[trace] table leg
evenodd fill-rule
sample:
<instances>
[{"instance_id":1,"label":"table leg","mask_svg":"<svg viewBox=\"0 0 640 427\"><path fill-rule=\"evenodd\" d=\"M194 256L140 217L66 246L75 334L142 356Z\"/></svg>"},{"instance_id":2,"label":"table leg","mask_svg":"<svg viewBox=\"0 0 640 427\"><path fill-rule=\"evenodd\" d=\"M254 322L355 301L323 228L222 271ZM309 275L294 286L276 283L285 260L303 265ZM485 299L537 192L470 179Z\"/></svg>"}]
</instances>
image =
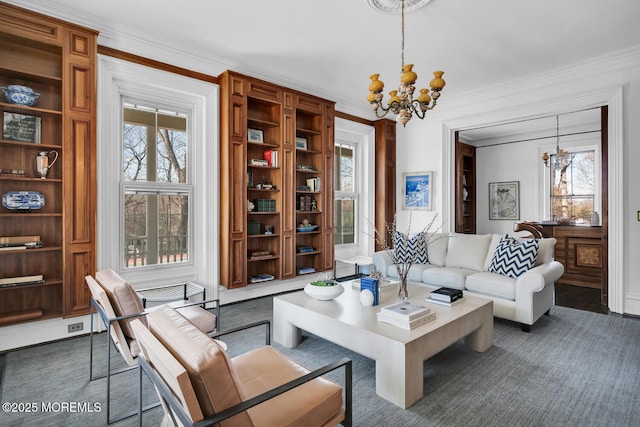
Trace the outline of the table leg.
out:
<instances>
[{"instance_id":1,"label":"table leg","mask_svg":"<svg viewBox=\"0 0 640 427\"><path fill-rule=\"evenodd\" d=\"M279 301L274 298L273 317L273 340L286 347L291 348L296 347L301 341L302 335L301 330L289 322L284 308L280 306Z\"/></svg>"},{"instance_id":2,"label":"table leg","mask_svg":"<svg viewBox=\"0 0 640 427\"><path fill-rule=\"evenodd\" d=\"M412 350L399 343L399 345L385 348L376 359L376 393L381 397L404 409L408 408L423 397L423 361L418 352Z\"/></svg>"},{"instance_id":3,"label":"table leg","mask_svg":"<svg viewBox=\"0 0 640 427\"><path fill-rule=\"evenodd\" d=\"M464 339L465 344L471 349L478 352L483 352L489 349L493 344L493 312L492 307L490 304L488 310L484 317L485 319L480 328L467 335Z\"/></svg>"}]
</instances>

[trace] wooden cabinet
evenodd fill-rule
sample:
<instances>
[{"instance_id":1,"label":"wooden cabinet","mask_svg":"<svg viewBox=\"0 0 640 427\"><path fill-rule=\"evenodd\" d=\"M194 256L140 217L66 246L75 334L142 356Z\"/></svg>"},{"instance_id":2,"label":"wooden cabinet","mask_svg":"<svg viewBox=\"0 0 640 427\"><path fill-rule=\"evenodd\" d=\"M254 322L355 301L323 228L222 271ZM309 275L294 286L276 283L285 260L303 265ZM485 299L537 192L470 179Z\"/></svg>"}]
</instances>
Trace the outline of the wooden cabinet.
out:
<instances>
[{"instance_id":1,"label":"wooden cabinet","mask_svg":"<svg viewBox=\"0 0 640 427\"><path fill-rule=\"evenodd\" d=\"M221 284L229 289L263 281L291 278L307 272L333 269L333 219L326 216L333 214L333 103L227 70L219 77L221 89L221 190L220 195L221 217ZM303 229L302 224L312 226Z\"/></svg>"},{"instance_id":2,"label":"wooden cabinet","mask_svg":"<svg viewBox=\"0 0 640 427\"><path fill-rule=\"evenodd\" d=\"M455 161L455 202L456 218L455 231L458 233L476 234L476 170L475 147L459 142L456 134Z\"/></svg>"},{"instance_id":3,"label":"wooden cabinet","mask_svg":"<svg viewBox=\"0 0 640 427\"><path fill-rule=\"evenodd\" d=\"M0 168L8 170L0 177L0 194L28 191L42 194L45 204L41 208L21 211L0 207L0 236L39 235L43 247L32 249L3 249L0 253L0 278L7 278L43 275L44 283L0 287L0 324L16 323L20 321L78 315L89 313L89 293L84 283L84 276L95 272L95 223L96 201L95 152L95 85L96 32L0 2L0 86L21 85L31 88L40 95L33 107L6 102L4 94L0 94L3 134L0 140ZM43 179L36 175L35 160L39 152L55 151L60 157ZM4 132L11 121L25 118L35 124L27 132L36 131L33 136Z\"/></svg>"}]
</instances>

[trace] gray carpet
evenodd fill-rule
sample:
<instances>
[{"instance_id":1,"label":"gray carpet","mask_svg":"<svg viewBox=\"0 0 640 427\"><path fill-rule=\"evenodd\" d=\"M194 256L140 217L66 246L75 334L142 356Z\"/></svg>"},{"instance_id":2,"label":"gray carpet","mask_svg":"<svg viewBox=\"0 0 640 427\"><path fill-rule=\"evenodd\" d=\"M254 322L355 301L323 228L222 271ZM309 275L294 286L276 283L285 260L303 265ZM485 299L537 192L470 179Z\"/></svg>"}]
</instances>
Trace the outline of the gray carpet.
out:
<instances>
[{"instance_id":1,"label":"gray carpet","mask_svg":"<svg viewBox=\"0 0 640 427\"><path fill-rule=\"evenodd\" d=\"M475 353L459 342L426 362L424 376L425 397L405 411L375 395L375 366L373 361L311 335L305 335L302 343L296 349L287 349L275 344L281 351L312 369L345 356L353 359L353 394L354 426L637 426L640 422L640 320L600 314L554 306L550 316L543 316L530 333L523 333L517 324L495 319L494 347L484 353ZM0 425L41 426L105 426L104 399L106 387L105 380L88 381L88 337L82 337L11 352L6 355L1 397L3 402L58 402L63 401L101 403L103 412L0 414ZM263 298L222 307L222 329L271 317L272 298ZM115 411L135 407L135 373L118 375L114 381ZM263 329L245 333L233 339L226 338L232 356L260 344L264 338ZM145 412L143 425L156 426L162 417L161 408ZM151 403L156 397L148 384L144 398ZM136 426L135 418L114 424L120 426ZM117 353L113 359L120 367L124 364ZM99 345L104 352L104 334L100 334ZM331 377L342 382L341 372Z\"/></svg>"}]
</instances>

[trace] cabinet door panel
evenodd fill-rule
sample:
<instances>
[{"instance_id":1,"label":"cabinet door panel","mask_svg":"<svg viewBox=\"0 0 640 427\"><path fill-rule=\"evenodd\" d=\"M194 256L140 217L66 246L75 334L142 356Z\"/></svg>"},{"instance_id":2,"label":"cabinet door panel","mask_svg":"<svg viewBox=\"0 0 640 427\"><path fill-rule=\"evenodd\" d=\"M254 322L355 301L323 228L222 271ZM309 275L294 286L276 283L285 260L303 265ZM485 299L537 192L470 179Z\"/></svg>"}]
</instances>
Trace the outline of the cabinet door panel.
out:
<instances>
[{"instance_id":1,"label":"cabinet door panel","mask_svg":"<svg viewBox=\"0 0 640 427\"><path fill-rule=\"evenodd\" d=\"M90 306L89 300L90 293L85 283L84 277L89 274L93 274L95 269L93 260L94 256L93 249L84 245L79 245L69 251L65 257L64 305L65 307L65 316L73 316L88 313Z\"/></svg>"}]
</instances>

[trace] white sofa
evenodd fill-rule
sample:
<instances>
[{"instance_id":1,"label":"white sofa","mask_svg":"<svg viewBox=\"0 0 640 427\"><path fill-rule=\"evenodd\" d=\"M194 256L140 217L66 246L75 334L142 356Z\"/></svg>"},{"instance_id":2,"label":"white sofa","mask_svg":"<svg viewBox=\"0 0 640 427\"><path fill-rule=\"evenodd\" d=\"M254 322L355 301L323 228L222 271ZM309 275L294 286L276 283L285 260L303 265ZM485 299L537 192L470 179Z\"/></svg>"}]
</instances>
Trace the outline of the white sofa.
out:
<instances>
[{"instance_id":1,"label":"white sofa","mask_svg":"<svg viewBox=\"0 0 640 427\"><path fill-rule=\"evenodd\" d=\"M415 283L423 283L434 286L444 286L463 290L465 294L493 299L494 316L520 323L523 331L529 332L532 325L554 305L554 282L562 276L564 269L562 264L553 259L556 240L552 238L540 239L538 252L534 265L527 271L516 278L488 271L493 257L502 235L497 234L477 235L449 233L429 234L427 246L428 262L424 264L414 264L409 271L408 280ZM398 278L398 273L387 251L380 251L373 254L373 262L377 270L387 277Z\"/></svg>"}]
</instances>

